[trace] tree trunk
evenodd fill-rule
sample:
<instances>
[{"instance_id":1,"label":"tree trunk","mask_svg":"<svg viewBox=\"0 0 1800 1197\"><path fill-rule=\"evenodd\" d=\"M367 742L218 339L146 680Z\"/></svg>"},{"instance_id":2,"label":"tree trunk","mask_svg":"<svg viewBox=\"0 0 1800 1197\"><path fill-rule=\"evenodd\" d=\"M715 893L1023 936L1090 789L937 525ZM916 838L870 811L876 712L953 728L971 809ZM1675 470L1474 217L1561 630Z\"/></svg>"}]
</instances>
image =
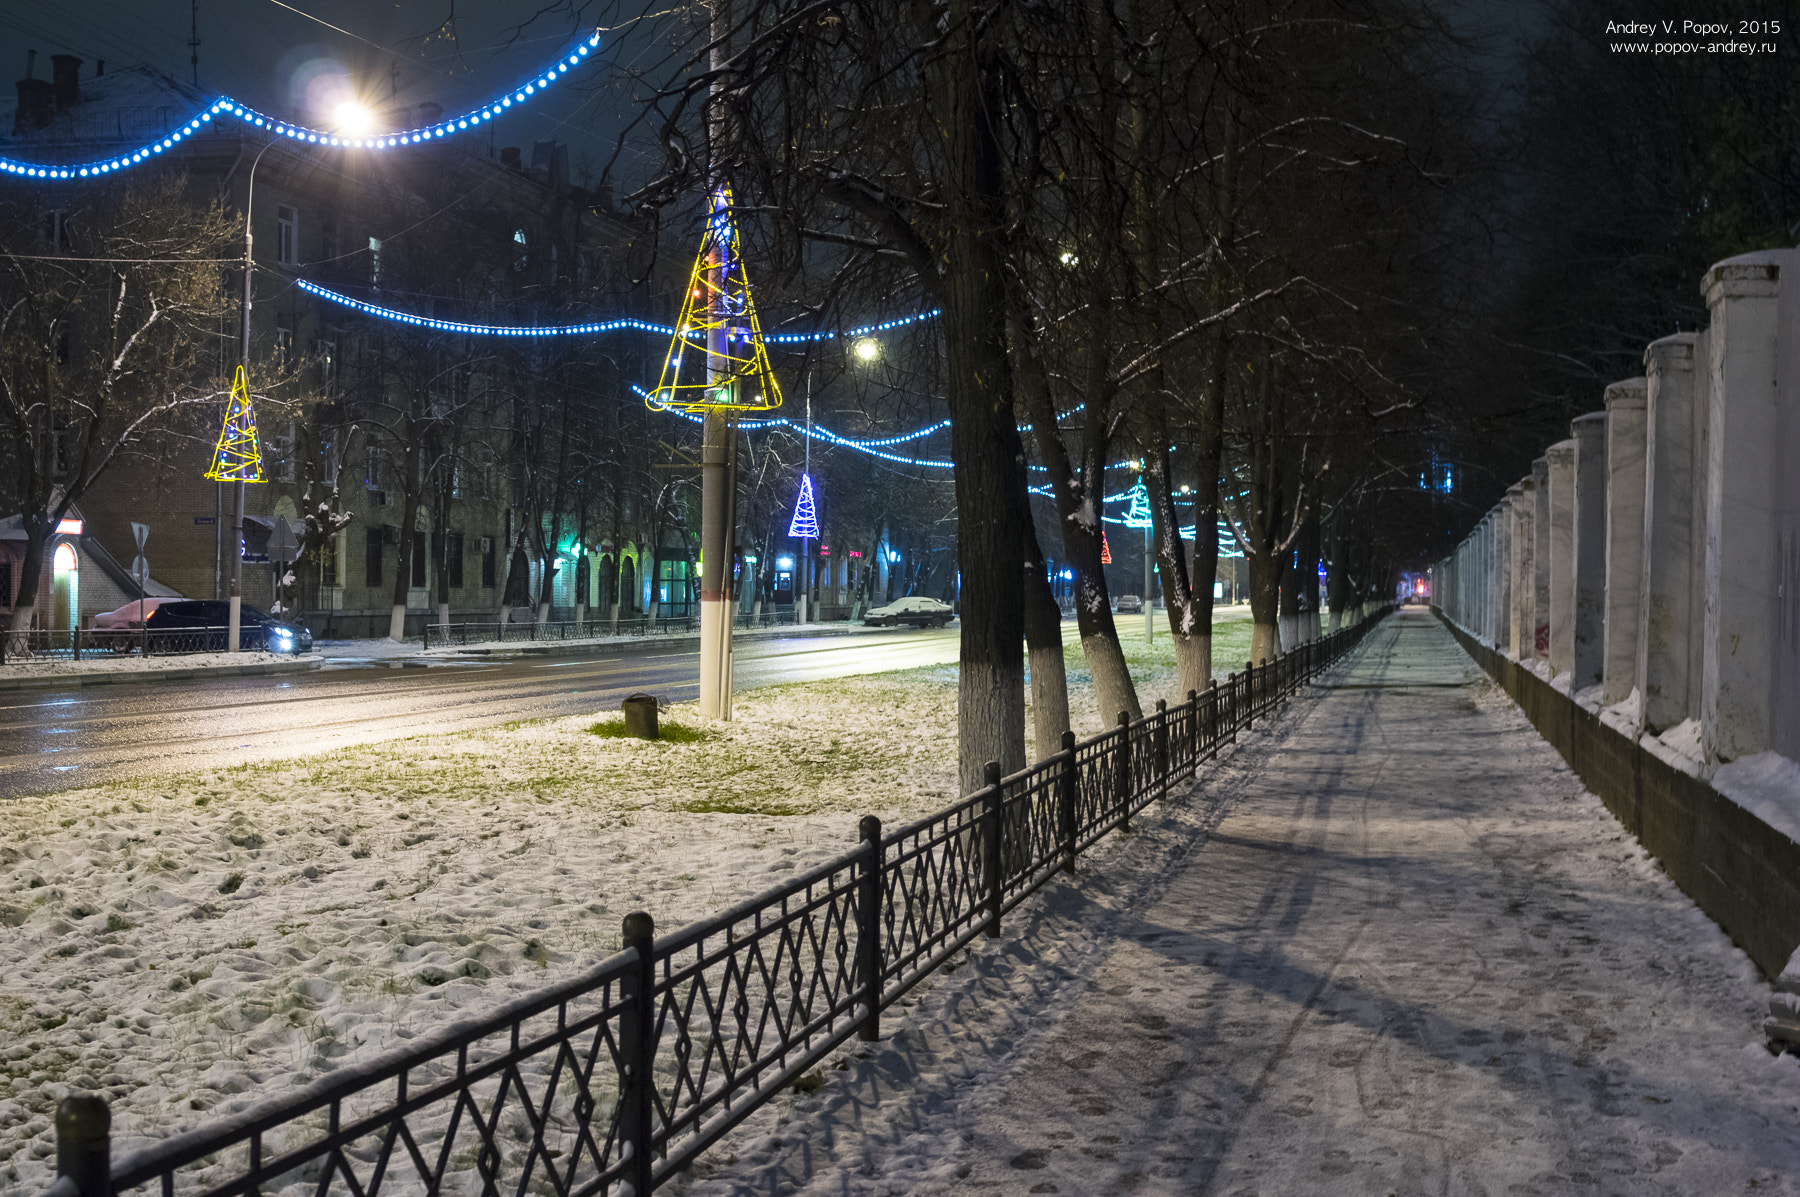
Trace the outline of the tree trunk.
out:
<instances>
[{"instance_id":1,"label":"tree trunk","mask_svg":"<svg viewBox=\"0 0 1800 1197\"><path fill-rule=\"evenodd\" d=\"M1189 583L1186 550L1180 536L1180 521L1171 484L1168 424L1159 381L1150 402L1150 434L1146 439L1146 484L1150 499L1153 543L1162 580L1162 589L1178 667L1178 698L1205 688L1210 677L1211 635L1211 603L1209 587L1203 603Z\"/></svg>"},{"instance_id":2,"label":"tree trunk","mask_svg":"<svg viewBox=\"0 0 1800 1197\"><path fill-rule=\"evenodd\" d=\"M1119 644L1101 560L1103 539L1099 502L1104 493L1105 409L1110 403L1109 393L1099 384L1086 395L1088 408L1082 456L1078 470L1058 429L1053 399L1023 318L1014 319L1015 340L1025 399L1037 446L1050 475L1066 556L1073 570L1077 629L1103 723L1110 726L1121 709L1138 719L1142 711Z\"/></svg>"},{"instance_id":3,"label":"tree trunk","mask_svg":"<svg viewBox=\"0 0 1800 1197\"><path fill-rule=\"evenodd\" d=\"M1043 761L1061 750L1062 733L1071 728L1061 630L1061 611L1056 603L1046 574L1047 566L1034 526L1029 526L1030 550L1024 576L1024 630L1028 649L1031 681L1034 746L1033 761Z\"/></svg>"},{"instance_id":4,"label":"tree trunk","mask_svg":"<svg viewBox=\"0 0 1800 1197\"><path fill-rule=\"evenodd\" d=\"M410 596L415 530L420 501L409 492L403 500L396 573L394 584L388 638L398 643L404 641L405 621ZM408 454L407 467L410 471L413 462Z\"/></svg>"},{"instance_id":5,"label":"tree trunk","mask_svg":"<svg viewBox=\"0 0 1800 1197\"><path fill-rule=\"evenodd\" d=\"M939 275L943 304L952 451L959 518L957 548L961 579L961 660L958 716L960 789L964 794L981 786L985 762L996 761L1009 773L1024 766L1023 577L1029 521L1023 450L1017 429L1006 341L1006 263L1002 250L1005 216L999 128L999 81L981 53L973 0L950 0L943 55L934 71L947 186L944 198L950 231L942 248Z\"/></svg>"},{"instance_id":6,"label":"tree trunk","mask_svg":"<svg viewBox=\"0 0 1800 1197\"><path fill-rule=\"evenodd\" d=\"M1247 554L1249 573L1249 601L1253 624L1251 661L1259 665L1273 659L1281 650L1278 626L1278 603L1279 563L1268 553Z\"/></svg>"}]
</instances>

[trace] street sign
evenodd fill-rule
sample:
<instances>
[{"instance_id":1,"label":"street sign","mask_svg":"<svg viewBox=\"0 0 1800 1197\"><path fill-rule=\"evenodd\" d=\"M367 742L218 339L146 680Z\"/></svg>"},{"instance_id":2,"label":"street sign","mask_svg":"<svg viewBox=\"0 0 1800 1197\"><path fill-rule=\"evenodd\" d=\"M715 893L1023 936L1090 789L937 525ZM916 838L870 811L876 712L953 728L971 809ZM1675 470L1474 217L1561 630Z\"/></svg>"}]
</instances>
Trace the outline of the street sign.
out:
<instances>
[{"instance_id":1,"label":"street sign","mask_svg":"<svg viewBox=\"0 0 1800 1197\"><path fill-rule=\"evenodd\" d=\"M150 529L148 525L132 521L131 526L135 540L137 550L141 554L144 549Z\"/></svg>"},{"instance_id":2,"label":"street sign","mask_svg":"<svg viewBox=\"0 0 1800 1197\"><path fill-rule=\"evenodd\" d=\"M299 545L296 536L284 516L277 516L268 546L268 555L271 560L289 562L295 560Z\"/></svg>"},{"instance_id":3,"label":"street sign","mask_svg":"<svg viewBox=\"0 0 1800 1197\"><path fill-rule=\"evenodd\" d=\"M140 587L148 575L147 560L144 556L140 555L134 558L131 569L132 576L139 580Z\"/></svg>"}]
</instances>

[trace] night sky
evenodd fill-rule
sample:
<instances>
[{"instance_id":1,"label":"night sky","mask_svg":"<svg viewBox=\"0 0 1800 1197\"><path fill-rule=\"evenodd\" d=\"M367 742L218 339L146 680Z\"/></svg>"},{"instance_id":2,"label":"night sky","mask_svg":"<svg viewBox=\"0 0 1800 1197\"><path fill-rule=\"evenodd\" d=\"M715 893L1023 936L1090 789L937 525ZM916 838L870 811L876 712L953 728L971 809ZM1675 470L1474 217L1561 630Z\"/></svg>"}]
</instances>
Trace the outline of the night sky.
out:
<instances>
[{"instance_id":1,"label":"night sky","mask_svg":"<svg viewBox=\"0 0 1800 1197\"><path fill-rule=\"evenodd\" d=\"M319 124L349 92L374 105L437 102L451 113L473 107L533 74L560 49L592 28L577 26L566 12L532 20L540 5L509 0L294 0L290 7L270 0L199 0L198 86L273 113ZM35 0L0 0L0 69L23 78L28 48L39 51L36 75L48 79L50 54L67 53L83 58L82 78L91 78L98 58L115 67L143 63L190 83L190 0L69 0L50 6ZM596 177L630 100L613 68L616 54L644 50L619 37L605 36L599 62L583 68L583 78L555 95L493 122L493 143L528 148L538 139L570 142L575 177L580 181L584 163ZM625 182L635 174L627 162Z\"/></svg>"}]
</instances>

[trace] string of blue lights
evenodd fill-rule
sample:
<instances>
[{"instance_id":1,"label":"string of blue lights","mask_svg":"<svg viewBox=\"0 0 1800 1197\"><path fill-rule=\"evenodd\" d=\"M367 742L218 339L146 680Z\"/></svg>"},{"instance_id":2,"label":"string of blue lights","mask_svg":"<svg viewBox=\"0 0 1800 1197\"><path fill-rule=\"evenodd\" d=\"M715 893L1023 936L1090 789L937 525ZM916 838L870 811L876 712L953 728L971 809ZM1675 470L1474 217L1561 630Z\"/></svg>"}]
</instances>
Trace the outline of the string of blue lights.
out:
<instances>
[{"instance_id":1,"label":"string of blue lights","mask_svg":"<svg viewBox=\"0 0 1800 1197\"><path fill-rule=\"evenodd\" d=\"M41 164L0 157L0 173L39 179L64 180L106 175L152 160L204 129L217 117L235 117L246 125L300 143L341 148L382 149L425 143L476 128L547 90L571 69L580 65L601 43L597 31L549 64L540 74L475 109L433 124L393 133L361 137L347 136L293 122L278 120L225 96L184 122L177 131L111 158L71 164Z\"/></svg>"},{"instance_id":2,"label":"string of blue lights","mask_svg":"<svg viewBox=\"0 0 1800 1197\"><path fill-rule=\"evenodd\" d=\"M669 337L674 335L673 327L630 318L618 318L606 321L553 325L490 325L430 318L359 300L305 280L296 280L296 286L310 294L354 309L367 315L432 330L482 336L523 337L531 338L605 334L610 332L633 330ZM765 335L765 340L787 343L816 343L838 338L855 338L903 327L939 316L940 312L936 309L908 316L841 331Z\"/></svg>"}]
</instances>

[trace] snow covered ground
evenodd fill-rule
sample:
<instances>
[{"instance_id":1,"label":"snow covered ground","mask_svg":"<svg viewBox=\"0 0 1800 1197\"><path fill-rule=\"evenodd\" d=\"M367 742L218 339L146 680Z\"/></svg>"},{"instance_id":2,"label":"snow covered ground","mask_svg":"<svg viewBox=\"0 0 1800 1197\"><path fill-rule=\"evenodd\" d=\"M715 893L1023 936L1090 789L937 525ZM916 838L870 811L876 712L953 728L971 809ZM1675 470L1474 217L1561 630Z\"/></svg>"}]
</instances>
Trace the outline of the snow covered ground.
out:
<instances>
[{"instance_id":1,"label":"snow covered ground","mask_svg":"<svg viewBox=\"0 0 1800 1197\"><path fill-rule=\"evenodd\" d=\"M1191 793L1147 811L1137 828L1012 915L1006 932L885 1022L883 1042L848 1045L812 1092L775 1102L714 1148L675 1191L697 1197L749 1194L1402 1194L1800 1192L1800 1063L1766 1054L1759 1029L1769 991L1747 958L1670 882L1427 613L1404 612L1375 633L1361 658L1257 732Z\"/></svg>"},{"instance_id":2,"label":"snow covered ground","mask_svg":"<svg viewBox=\"0 0 1800 1197\"><path fill-rule=\"evenodd\" d=\"M893 824L944 806L954 798L955 668L950 666L773 688L740 694L734 724L708 725L698 743L647 743L592 734L621 717L615 712L354 747L327 756L60 792L11 802L0 845L0 1191L36 1192L52 1173L54 1105L70 1090L97 1090L113 1103L115 1153L242 1106L586 967L617 947L622 915L645 908L667 929L718 910L802 866L848 849L864 812ZM1165 624L1153 645L1125 640L1146 703L1178 696ZM1101 731L1102 720L1079 670L1070 692L1080 734ZM1224 611L1221 644L1249 625ZM692 708L675 708L664 720L699 728Z\"/></svg>"}]
</instances>

